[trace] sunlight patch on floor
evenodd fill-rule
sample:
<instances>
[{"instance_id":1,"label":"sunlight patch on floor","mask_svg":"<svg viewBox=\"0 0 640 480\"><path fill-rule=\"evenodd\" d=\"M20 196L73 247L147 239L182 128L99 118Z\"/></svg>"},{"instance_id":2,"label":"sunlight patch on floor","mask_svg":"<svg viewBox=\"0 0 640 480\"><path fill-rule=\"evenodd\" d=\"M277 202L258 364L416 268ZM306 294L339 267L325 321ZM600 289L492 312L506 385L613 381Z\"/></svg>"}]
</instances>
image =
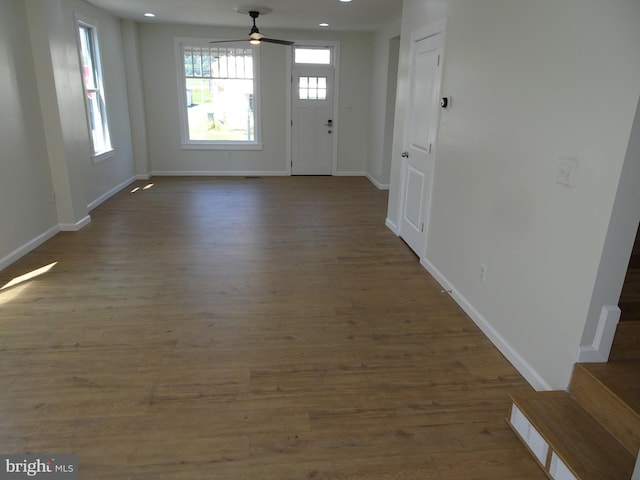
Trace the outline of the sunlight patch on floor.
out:
<instances>
[{"instance_id":1,"label":"sunlight patch on floor","mask_svg":"<svg viewBox=\"0 0 640 480\"><path fill-rule=\"evenodd\" d=\"M59 262L53 262L53 263L34 270L23 275L16 277L3 286L0 290L1 291L12 287L42 275L50 271Z\"/></svg>"}]
</instances>

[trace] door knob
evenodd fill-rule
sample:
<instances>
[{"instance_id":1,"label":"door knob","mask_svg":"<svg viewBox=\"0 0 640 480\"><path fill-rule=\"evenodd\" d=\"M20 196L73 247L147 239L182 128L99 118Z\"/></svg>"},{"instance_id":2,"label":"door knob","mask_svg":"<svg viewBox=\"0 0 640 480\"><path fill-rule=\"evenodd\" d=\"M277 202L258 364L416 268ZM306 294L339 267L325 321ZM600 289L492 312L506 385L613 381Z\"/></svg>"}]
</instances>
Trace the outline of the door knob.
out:
<instances>
[{"instance_id":1,"label":"door knob","mask_svg":"<svg viewBox=\"0 0 640 480\"><path fill-rule=\"evenodd\" d=\"M409 156L409 152L407 151L405 151L401 153L401 157L404 158L408 158Z\"/></svg>"}]
</instances>

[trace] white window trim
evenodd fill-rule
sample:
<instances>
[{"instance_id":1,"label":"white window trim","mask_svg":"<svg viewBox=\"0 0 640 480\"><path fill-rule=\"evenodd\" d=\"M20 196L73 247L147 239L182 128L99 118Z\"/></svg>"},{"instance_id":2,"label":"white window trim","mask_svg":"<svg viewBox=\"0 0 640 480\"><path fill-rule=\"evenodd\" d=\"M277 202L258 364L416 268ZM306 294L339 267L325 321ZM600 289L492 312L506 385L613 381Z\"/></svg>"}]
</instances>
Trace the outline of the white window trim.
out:
<instances>
[{"instance_id":1,"label":"white window trim","mask_svg":"<svg viewBox=\"0 0 640 480\"><path fill-rule=\"evenodd\" d=\"M76 39L79 63L79 71L85 100L83 101L90 147L91 151L91 160L94 165L114 156L115 152L111 138L111 131L109 121L106 94L103 78L101 53L99 39L99 29L97 21L89 18L77 12L74 11ZM101 151L96 151L93 142L93 138L91 134L91 121L86 99L87 93L82 70L83 60L79 30L81 26L89 27L93 30L95 49L100 85L100 89L105 107L102 113L103 119L103 123L106 128L109 148Z\"/></svg>"},{"instance_id":2,"label":"white window trim","mask_svg":"<svg viewBox=\"0 0 640 480\"><path fill-rule=\"evenodd\" d=\"M253 58L254 74L254 117L255 141L221 141L199 140L190 140L188 134L188 125L185 93L186 85L182 48L182 44L194 45L211 46L210 42L219 39L184 37L176 37L174 43L178 91L178 102L180 126L181 144L181 150L263 150L262 137L262 126L261 107L260 54L259 47L252 46L255 54ZM225 44L230 47L241 45L246 48L246 42L230 43Z\"/></svg>"}]
</instances>

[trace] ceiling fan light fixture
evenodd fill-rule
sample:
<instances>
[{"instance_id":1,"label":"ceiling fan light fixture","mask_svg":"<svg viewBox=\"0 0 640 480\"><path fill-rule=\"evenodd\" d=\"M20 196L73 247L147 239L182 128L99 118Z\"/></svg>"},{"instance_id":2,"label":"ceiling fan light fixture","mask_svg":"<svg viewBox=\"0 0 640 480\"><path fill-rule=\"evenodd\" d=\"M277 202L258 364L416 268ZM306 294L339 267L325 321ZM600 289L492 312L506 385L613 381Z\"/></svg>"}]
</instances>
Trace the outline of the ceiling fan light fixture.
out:
<instances>
[{"instance_id":1,"label":"ceiling fan light fixture","mask_svg":"<svg viewBox=\"0 0 640 480\"><path fill-rule=\"evenodd\" d=\"M248 14L252 20L252 26L247 40L253 45L257 45L263 43L270 43L290 46L295 43L292 41L269 38L261 34L256 24L256 20L261 14L265 14L271 12L271 9L267 7L238 7L234 9L239 13ZM211 44L221 43L238 42L243 40L215 40L210 42Z\"/></svg>"}]
</instances>

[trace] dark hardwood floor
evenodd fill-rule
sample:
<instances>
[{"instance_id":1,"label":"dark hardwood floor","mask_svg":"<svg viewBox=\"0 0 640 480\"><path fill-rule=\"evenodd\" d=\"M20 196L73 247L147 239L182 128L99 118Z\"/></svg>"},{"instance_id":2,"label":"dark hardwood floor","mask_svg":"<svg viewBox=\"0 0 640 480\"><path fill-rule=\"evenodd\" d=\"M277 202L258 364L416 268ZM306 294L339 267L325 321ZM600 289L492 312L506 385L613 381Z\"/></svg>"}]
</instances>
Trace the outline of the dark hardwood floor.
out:
<instances>
[{"instance_id":1,"label":"dark hardwood floor","mask_svg":"<svg viewBox=\"0 0 640 480\"><path fill-rule=\"evenodd\" d=\"M330 177L285 177L281 178L156 178L130 186L92 212L92 223L79 232L59 234L0 273L0 288L15 278L45 266L52 268L36 277L0 290L0 451L4 453L75 453L79 457L81 479L298 479L541 480L546 478L504 421L510 407L508 392L531 391L529 386L419 264L414 254L385 225L387 195L362 178Z\"/></svg>"}]
</instances>

